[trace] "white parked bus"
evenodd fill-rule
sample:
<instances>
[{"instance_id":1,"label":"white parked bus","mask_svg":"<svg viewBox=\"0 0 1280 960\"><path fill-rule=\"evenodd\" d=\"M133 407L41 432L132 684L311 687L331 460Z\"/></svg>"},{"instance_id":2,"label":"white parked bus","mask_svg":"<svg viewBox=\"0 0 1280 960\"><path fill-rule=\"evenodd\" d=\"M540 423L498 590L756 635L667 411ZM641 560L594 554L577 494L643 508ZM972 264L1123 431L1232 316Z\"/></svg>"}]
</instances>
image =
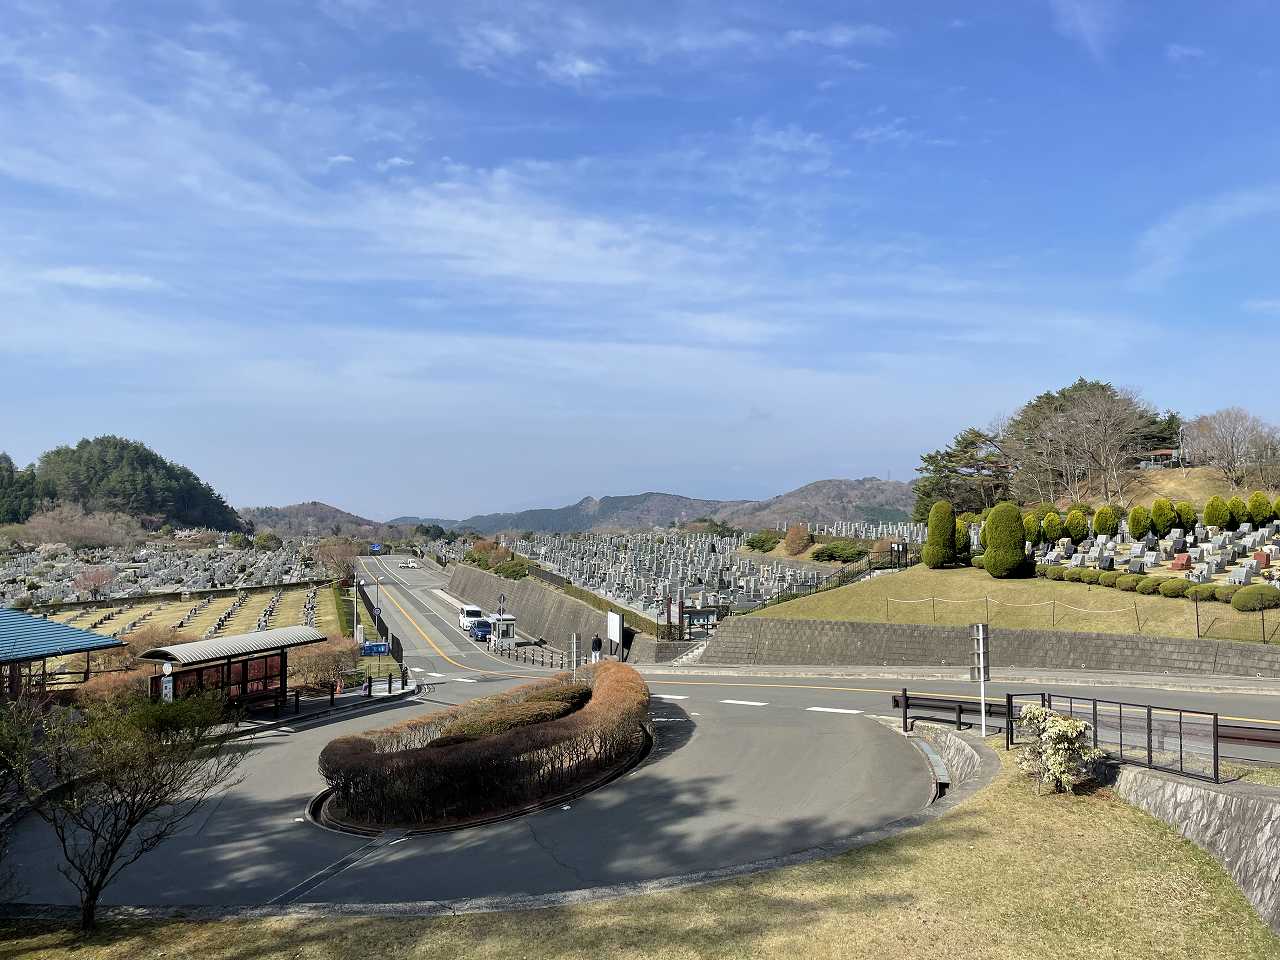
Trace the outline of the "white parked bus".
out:
<instances>
[{"instance_id":1,"label":"white parked bus","mask_svg":"<svg viewBox=\"0 0 1280 960\"><path fill-rule=\"evenodd\" d=\"M458 625L463 631L469 631L472 625L477 621L482 619L486 619L480 607L469 605L459 607Z\"/></svg>"}]
</instances>

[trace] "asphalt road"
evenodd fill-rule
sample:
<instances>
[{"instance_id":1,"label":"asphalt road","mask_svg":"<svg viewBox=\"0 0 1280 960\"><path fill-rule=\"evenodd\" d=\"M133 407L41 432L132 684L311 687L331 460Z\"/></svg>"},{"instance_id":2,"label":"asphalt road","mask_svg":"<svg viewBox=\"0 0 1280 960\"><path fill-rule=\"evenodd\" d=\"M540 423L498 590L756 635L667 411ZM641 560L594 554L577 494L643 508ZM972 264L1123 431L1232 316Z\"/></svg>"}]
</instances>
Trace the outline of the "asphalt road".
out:
<instances>
[{"instance_id":1,"label":"asphalt road","mask_svg":"<svg viewBox=\"0 0 1280 960\"><path fill-rule=\"evenodd\" d=\"M644 763L618 780L569 804L497 825L378 843L323 830L302 817L307 803L324 785L316 769L317 754L328 740L510 686L550 672L514 665L466 639L456 627L456 613L435 593L440 577L429 571L402 571L372 562L365 573L385 577L378 599L383 613L405 646L408 668L434 685L420 697L361 716L298 730L261 733L246 743L242 782L208 805L186 830L123 873L104 898L109 904L238 905L299 902L397 902L552 893L663 878L780 857L876 828L922 809L932 787L925 759L908 742L843 702L841 692L799 685L746 695L732 687L654 687L655 749ZM28 884L27 902L74 903L72 888L53 869L58 859L46 827L30 817L20 828L12 855Z\"/></svg>"},{"instance_id":2,"label":"asphalt road","mask_svg":"<svg viewBox=\"0 0 1280 960\"><path fill-rule=\"evenodd\" d=\"M383 578L376 595L383 615L403 644L412 676L431 685L419 697L334 722L256 735L245 743L244 780L205 807L187 829L123 873L105 896L105 902L148 905L401 902L556 893L712 870L790 854L890 823L926 804L931 782L923 759L910 744L866 715L891 713L888 697L906 684L915 693L974 696L975 685L961 682L883 680L648 671L657 741L650 759L620 779L568 805L500 824L432 836L367 840L324 830L304 820L305 806L323 786L315 760L328 740L505 688L551 672L498 659L457 629L456 610L439 593L444 579L433 569L401 570L391 562L371 558L363 563L365 579ZM1057 685L1054 692L1218 712L1248 722L1280 722L1280 697L1167 691L1138 687ZM20 828L12 855L28 885L28 902L73 903L73 890L55 871L57 856L44 825L29 817ZM1043 689L1037 685L992 683L989 695Z\"/></svg>"}]
</instances>

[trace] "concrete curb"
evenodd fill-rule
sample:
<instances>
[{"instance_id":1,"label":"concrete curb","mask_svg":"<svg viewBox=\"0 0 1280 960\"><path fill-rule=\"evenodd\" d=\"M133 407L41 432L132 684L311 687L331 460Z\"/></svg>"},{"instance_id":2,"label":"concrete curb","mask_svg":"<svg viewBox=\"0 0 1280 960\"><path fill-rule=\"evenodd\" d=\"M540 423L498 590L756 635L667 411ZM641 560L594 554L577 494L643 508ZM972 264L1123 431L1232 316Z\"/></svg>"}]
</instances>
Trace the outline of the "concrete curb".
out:
<instances>
[{"instance_id":1,"label":"concrete curb","mask_svg":"<svg viewBox=\"0 0 1280 960\"><path fill-rule=\"evenodd\" d=\"M416 682L413 687L408 687L401 691L389 695L385 694L362 698L358 701L338 705L313 713L274 720L269 723L233 732L227 739L237 740L260 733L268 732L295 725L307 725L316 721L346 714L354 714L386 704L398 702L421 693L424 685Z\"/></svg>"}]
</instances>

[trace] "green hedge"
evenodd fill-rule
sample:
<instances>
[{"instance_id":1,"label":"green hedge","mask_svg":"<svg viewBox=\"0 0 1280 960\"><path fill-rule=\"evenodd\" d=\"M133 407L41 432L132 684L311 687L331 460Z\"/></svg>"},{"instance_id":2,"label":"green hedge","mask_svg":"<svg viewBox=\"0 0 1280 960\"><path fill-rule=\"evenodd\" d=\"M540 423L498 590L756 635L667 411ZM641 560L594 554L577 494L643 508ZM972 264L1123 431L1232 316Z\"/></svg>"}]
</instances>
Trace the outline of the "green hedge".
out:
<instances>
[{"instance_id":1,"label":"green hedge","mask_svg":"<svg viewBox=\"0 0 1280 960\"><path fill-rule=\"evenodd\" d=\"M1238 611L1245 612L1253 612L1272 609L1280 607L1280 590L1273 586L1265 584L1254 584L1241 587L1231 598L1231 606Z\"/></svg>"},{"instance_id":2,"label":"green hedge","mask_svg":"<svg viewBox=\"0 0 1280 960\"><path fill-rule=\"evenodd\" d=\"M1120 570L1101 571L1099 578L1099 584L1104 587L1112 588L1116 587L1117 581L1123 574Z\"/></svg>"},{"instance_id":3,"label":"green hedge","mask_svg":"<svg viewBox=\"0 0 1280 960\"><path fill-rule=\"evenodd\" d=\"M1186 533L1192 531L1196 525L1197 521L1197 512L1195 506L1190 501L1182 500L1175 503L1175 509L1178 519L1178 524Z\"/></svg>"},{"instance_id":4,"label":"green hedge","mask_svg":"<svg viewBox=\"0 0 1280 960\"><path fill-rule=\"evenodd\" d=\"M1206 502L1202 516L1205 526L1224 528L1229 525L1231 517L1227 501L1220 496L1214 495Z\"/></svg>"},{"instance_id":5,"label":"green hedge","mask_svg":"<svg viewBox=\"0 0 1280 960\"><path fill-rule=\"evenodd\" d=\"M1063 536L1064 526L1062 519L1056 512L1051 511L1046 513L1041 522L1041 527L1044 539L1048 543L1054 543Z\"/></svg>"},{"instance_id":6,"label":"green hedge","mask_svg":"<svg viewBox=\"0 0 1280 960\"><path fill-rule=\"evenodd\" d=\"M1272 503L1266 494L1260 491L1256 491L1250 495L1247 503L1249 516L1255 527L1264 525L1270 522L1274 515Z\"/></svg>"},{"instance_id":7,"label":"green hedge","mask_svg":"<svg viewBox=\"0 0 1280 960\"><path fill-rule=\"evenodd\" d=\"M922 553L922 559L925 565L932 569L939 569L954 564L955 556L956 520L954 508L949 501L939 500L931 508L928 519L927 538Z\"/></svg>"},{"instance_id":8,"label":"green hedge","mask_svg":"<svg viewBox=\"0 0 1280 960\"><path fill-rule=\"evenodd\" d=\"M1188 590L1186 596L1190 599L1201 602L1217 602L1216 591L1217 585L1212 583L1202 583L1200 584L1193 584Z\"/></svg>"},{"instance_id":9,"label":"green hedge","mask_svg":"<svg viewBox=\"0 0 1280 960\"><path fill-rule=\"evenodd\" d=\"M1084 512L1078 509L1072 509L1067 513L1064 523L1064 530L1074 543L1078 544L1084 540L1088 534L1089 526Z\"/></svg>"},{"instance_id":10,"label":"green hedge","mask_svg":"<svg viewBox=\"0 0 1280 960\"><path fill-rule=\"evenodd\" d=\"M979 554L972 555L970 562L972 567L980 569L985 569L985 554Z\"/></svg>"},{"instance_id":11,"label":"green hedge","mask_svg":"<svg viewBox=\"0 0 1280 960\"><path fill-rule=\"evenodd\" d=\"M1113 536L1117 534L1119 527L1119 522L1115 509L1108 505L1104 505L1095 513L1093 521L1093 529L1096 535Z\"/></svg>"},{"instance_id":12,"label":"green hedge","mask_svg":"<svg viewBox=\"0 0 1280 960\"><path fill-rule=\"evenodd\" d=\"M1237 495L1230 498L1228 502L1228 508L1230 515L1230 521L1229 525L1230 529L1238 529L1241 523L1250 521L1248 505L1244 498Z\"/></svg>"},{"instance_id":13,"label":"green hedge","mask_svg":"<svg viewBox=\"0 0 1280 960\"><path fill-rule=\"evenodd\" d=\"M1129 592L1135 591L1141 581L1145 579L1142 575L1136 574L1124 574L1117 579L1115 587L1119 590Z\"/></svg>"},{"instance_id":14,"label":"green hedge","mask_svg":"<svg viewBox=\"0 0 1280 960\"><path fill-rule=\"evenodd\" d=\"M1022 515L1016 504L1006 501L993 508L984 527L987 532L987 549L985 555L985 569L994 578L1009 578L1023 576L1030 572L1031 565L1027 561L1025 549L1026 530Z\"/></svg>"},{"instance_id":15,"label":"green hedge","mask_svg":"<svg viewBox=\"0 0 1280 960\"><path fill-rule=\"evenodd\" d=\"M1155 595L1159 590L1161 584L1168 578L1155 576L1146 576L1141 579L1136 587L1136 592L1143 595Z\"/></svg>"},{"instance_id":16,"label":"green hedge","mask_svg":"<svg viewBox=\"0 0 1280 960\"><path fill-rule=\"evenodd\" d=\"M1178 524L1178 517L1173 504L1168 498L1157 498L1152 505L1150 513L1151 526L1157 536L1163 538Z\"/></svg>"},{"instance_id":17,"label":"green hedge","mask_svg":"<svg viewBox=\"0 0 1280 960\"><path fill-rule=\"evenodd\" d=\"M1136 505L1128 512L1128 535L1135 540L1142 540L1151 530L1151 516L1149 511L1141 505Z\"/></svg>"},{"instance_id":18,"label":"green hedge","mask_svg":"<svg viewBox=\"0 0 1280 960\"><path fill-rule=\"evenodd\" d=\"M1059 565L1051 565L1046 568L1045 579L1053 581L1063 581L1067 572L1065 568Z\"/></svg>"},{"instance_id":19,"label":"green hedge","mask_svg":"<svg viewBox=\"0 0 1280 960\"><path fill-rule=\"evenodd\" d=\"M1238 585L1224 584L1216 584L1214 591L1215 599L1220 602L1227 603L1231 602L1235 594L1240 588Z\"/></svg>"},{"instance_id":20,"label":"green hedge","mask_svg":"<svg viewBox=\"0 0 1280 960\"><path fill-rule=\"evenodd\" d=\"M1188 593L1193 584L1189 581L1185 579L1173 578L1169 578L1160 584L1159 588L1159 592L1163 597L1174 598L1185 597Z\"/></svg>"},{"instance_id":21,"label":"green hedge","mask_svg":"<svg viewBox=\"0 0 1280 960\"><path fill-rule=\"evenodd\" d=\"M1094 585L1099 584L1102 571L1092 568L1082 568L1081 571L1080 581L1087 584Z\"/></svg>"}]
</instances>

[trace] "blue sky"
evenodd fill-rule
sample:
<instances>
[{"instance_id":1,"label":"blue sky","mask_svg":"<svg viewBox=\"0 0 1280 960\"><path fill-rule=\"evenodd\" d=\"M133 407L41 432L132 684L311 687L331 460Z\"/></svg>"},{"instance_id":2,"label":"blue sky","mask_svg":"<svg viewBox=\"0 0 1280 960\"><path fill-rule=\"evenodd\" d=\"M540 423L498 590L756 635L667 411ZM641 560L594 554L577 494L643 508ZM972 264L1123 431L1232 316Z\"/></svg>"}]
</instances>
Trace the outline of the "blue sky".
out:
<instances>
[{"instance_id":1,"label":"blue sky","mask_svg":"<svg viewBox=\"0 0 1280 960\"><path fill-rule=\"evenodd\" d=\"M971 3L415 3L386 1L129 3L8 0L0 26L0 446L24 464L52 445L106 432L135 437L196 470L239 506L321 499L376 518L411 513L451 516L655 489L719 498L767 496L825 476L911 476L919 453L1082 374L1138 388L1152 403L1192 414L1236 403L1276 419L1273 353L1280 340L1280 11L1274 4L1079 0Z\"/></svg>"}]
</instances>

